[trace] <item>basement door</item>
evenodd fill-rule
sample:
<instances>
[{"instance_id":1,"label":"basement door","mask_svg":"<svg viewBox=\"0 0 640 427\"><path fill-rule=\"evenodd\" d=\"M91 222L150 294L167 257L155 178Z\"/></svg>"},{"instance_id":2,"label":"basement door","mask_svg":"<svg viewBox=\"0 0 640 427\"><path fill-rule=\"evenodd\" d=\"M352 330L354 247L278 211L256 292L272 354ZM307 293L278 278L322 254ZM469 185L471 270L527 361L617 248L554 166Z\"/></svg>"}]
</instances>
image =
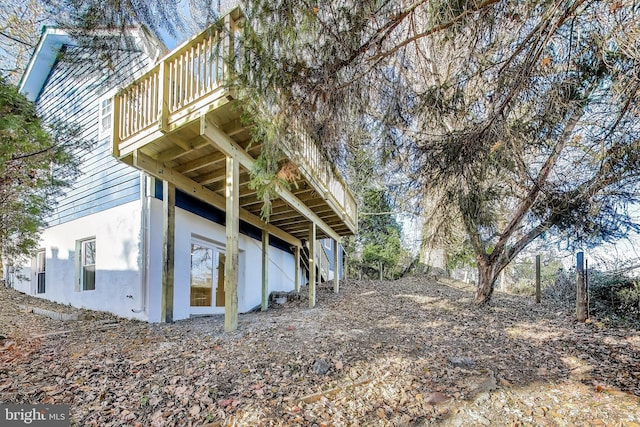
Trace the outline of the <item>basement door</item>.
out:
<instances>
[{"instance_id":1,"label":"basement door","mask_svg":"<svg viewBox=\"0 0 640 427\"><path fill-rule=\"evenodd\" d=\"M212 244L201 240L193 239L191 245L190 299L190 314L210 314L221 311L215 307L224 307L224 269L225 255L223 249Z\"/></svg>"}]
</instances>

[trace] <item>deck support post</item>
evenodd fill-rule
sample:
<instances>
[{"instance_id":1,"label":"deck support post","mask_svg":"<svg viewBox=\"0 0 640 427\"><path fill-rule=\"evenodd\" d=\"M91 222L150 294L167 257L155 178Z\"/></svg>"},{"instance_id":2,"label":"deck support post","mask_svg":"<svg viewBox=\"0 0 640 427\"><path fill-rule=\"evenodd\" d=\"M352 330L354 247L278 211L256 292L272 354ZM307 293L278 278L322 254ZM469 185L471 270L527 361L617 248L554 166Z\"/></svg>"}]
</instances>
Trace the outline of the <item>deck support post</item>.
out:
<instances>
[{"instance_id":1,"label":"deck support post","mask_svg":"<svg viewBox=\"0 0 640 427\"><path fill-rule=\"evenodd\" d=\"M333 288L335 294L339 293L339 252L340 246L337 240L333 239L333 261L334 279Z\"/></svg>"},{"instance_id":2,"label":"deck support post","mask_svg":"<svg viewBox=\"0 0 640 427\"><path fill-rule=\"evenodd\" d=\"M301 249L300 246L295 246L294 249L294 278L295 288L294 288L296 293L299 293L300 289L300 253Z\"/></svg>"},{"instance_id":3,"label":"deck support post","mask_svg":"<svg viewBox=\"0 0 640 427\"><path fill-rule=\"evenodd\" d=\"M237 329L238 319L238 261L239 251L238 246L239 224L239 163L237 159L233 157L226 157L226 243L225 276L224 284L225 290L225 331L229 332Z\"/></svg>"},{"instance_id":4,"label":"deck support post","mask_svg":"<svg viewBox=\"0 0 640 427\"><path fill-rule=\"evenodd\" d=\"M269 234L267 230L263 228L262 233L262 290L261 311L266 311L268 308L268 301L269 297L268 286L268 268L269 258L268 254L269 246Z\"/></svg>"},{"instance_id":5,"label":"deck support post","mask_svg":"<svg viewBox=\"0 0 640 427\"><path fill-rule=\"evenodd\" d=\"M175 184L163 180L163 259L161 309L161 322L171 323L173 320L174 271L175 245Z\"/></svg>"},{"instance_id":6,"label":"deck support post","mask_svg":"<svg viewBox=\"0 0 640 427\"><path fill-rule=\"evenodd\" d=\"M316 225L313 221L309 227L309 237L308 241L309 247L309 308L315 307L316 301L316 252L315 248L316 234Z\"/></svg>"}]
</instances>

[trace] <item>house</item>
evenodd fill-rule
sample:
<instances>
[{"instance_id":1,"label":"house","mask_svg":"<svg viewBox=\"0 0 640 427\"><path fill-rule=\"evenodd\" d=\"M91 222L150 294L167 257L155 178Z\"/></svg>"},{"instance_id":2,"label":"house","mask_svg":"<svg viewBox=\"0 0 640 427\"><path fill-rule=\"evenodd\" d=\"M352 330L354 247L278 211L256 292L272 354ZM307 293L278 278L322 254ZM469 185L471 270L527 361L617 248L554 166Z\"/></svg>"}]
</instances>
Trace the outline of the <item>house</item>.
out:
<instances>
[{"instance_id":1,"label":"house","mask_svg":"<svg viewBox=\"0 0 640 427\"><path fill-rule=\"evenodd\" d=\"M315 305L315 284L318 279L332 279L337 292L341 258L340 239L357 231L357 208L354 197L337 171L300 131L297 147L283 146L284 162L294 164L300 174L292 189L279 188L268 224L260 217L261 201L248 185L249 173L261 148L242 124L236 95L222 84L236 57L241 24L244 18L240 9L234 9L218 23L167 54L159 41L140 30L130 30L127 41L116 57L102 60L93 47L80 45L62 30L46 28L19 87L35 104L45 120L61 119L78 121L87 137L96 140L95 148L84 158L83 173L58 206L42 236L41 249L30 264L13 277L13 286L23 292L79 307L112 312L120 316L155 322L173 321L199 315L225 314L225 328L232 331L237 325L237 315L260 306L266 310L269 292L299 290L300 284L309 281L310 306Z\"/></svg>"}]
</instances>

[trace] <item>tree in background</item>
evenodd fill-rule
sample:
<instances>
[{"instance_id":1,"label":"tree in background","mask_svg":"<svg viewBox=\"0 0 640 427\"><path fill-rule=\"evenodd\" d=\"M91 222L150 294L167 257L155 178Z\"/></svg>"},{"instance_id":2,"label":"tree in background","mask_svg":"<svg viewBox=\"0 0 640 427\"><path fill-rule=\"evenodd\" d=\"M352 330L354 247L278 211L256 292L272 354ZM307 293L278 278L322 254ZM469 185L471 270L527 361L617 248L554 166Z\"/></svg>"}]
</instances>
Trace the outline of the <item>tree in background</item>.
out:
<instances>
[{"instance_id":1,"label":"tree in background","mask_svg":"<svg viewBox=\"0 0 640 427\"><path fill-rule=\"evenodd\" d=\"M358 234L345 240L344 244L347 252L365 272L377 271L376 276L381 273L388 278L396 278L402 269L402 263L407 251L403 248L401 236L402 229L396 218L397 209L386 188L378 182L379 174L374 173L377 163L375 159L376 153L371 150L357 150L349 157L347 166L351 177L351 187L359 207Z\"/></svg>"},{"instance_id":2,"label":"tree in background","mask_svg":"<svg viewBox=\"0 0 640 427\"><path fill-rule=\"evenodd\" d=\"M0 76L0 225L0 261L10 265L32 254L39 244L39 232L46 224L46 218L55 206L56 199L71 182L78 172L79 162L76 152L87 147L76 139L79 132L70 125L56 124L46 129L36 114L34 105L18 92L16 87L8 83L4 78Z\"/></svg>"},{"instance_id":3,"label":"tree in background","mask_svg":"<svg viewBox=\"0 0 640 427\"><path fill-rule=\"evenodd\" d=\"M16 83L21 77L27 62L37 43L40 33L40 29L44 22L44 12L41 2L34 0L28 0L21 2L9 0L0 0L0 72L12 83Z\"/></svg>"},{"instance_id":4,"label":"tree in background","mask_svg":"<svg viewBox=\"0 0 640 427\"><path fill-rule=\"evenodd\" d=\"M363 192L360 206L361 214L359 220L359 229L356 238L357 245L361 248L363 262L374 268L382 268L388 278L392 278L398 273L397 269L403 252L401 242L401 227L396 220L388 197L385 191L381 189L368 189Z\"/></svg>"},{"instance_id":5,"label":"tree in background","mask_svg":"<svg viewBox=\"0 0 640 427\"><path fill-rule=\"evenodd\" d=\"M382 157L407 176L406 191L435 197L435 214L428 218L444 226L433 228L448 233L453 228L460 228L473 251L479 278L476 301L481 304L490 301L495 280L509 262L533 241L548 233L560 234L574 242L592 244L621 237L639 226L627 208L638 201L639 145L640 118L637 106L639 57L637 43L640 26L635 6L623 2L557 1L512 2L508 1L419 1L405 7L385 2L300 2L251 1L250 18L257 35L249 40L255 84L278 114L298 117L330 154L338 157L352 150L342 136L352 131L355 122L379 127Z\"/></svg>"},{"instance_id":6,"label":"tree in background","mask_svg":"<svg viewBox=\"0 0 640 427\"><path fill-rule=\"evenodd\" d=\"M461 229L475 256L479 278L476 299L481 304L490 300L496 278L506 265L533 241L549 233L562 235L574 242L592 244L621 237L639 227L628 208L638 201L640 113L637 109L640 23L637 6L629 2L471 0L419 0L406 5L394 2L337 0L324 2L289 0L255 0L248 2L242 66L237 83L250 96L253 115L270 123L272 138L264 143L275 145L301 127L345 171L348 156L372 140L349 137L363 133L376 136L377 148L390 176L405 175L404 199L418 204L435 194L437 210L429 219L445 225L434 230ZM151 10L149 4L105 2L112 12L145 20L146 14L130 12ZM277 156L277 150L264 149L263 153ZM160 10L151 20L167 15ZM103 11L93 17L111 16Z\"/></svg>"}]
</instances>

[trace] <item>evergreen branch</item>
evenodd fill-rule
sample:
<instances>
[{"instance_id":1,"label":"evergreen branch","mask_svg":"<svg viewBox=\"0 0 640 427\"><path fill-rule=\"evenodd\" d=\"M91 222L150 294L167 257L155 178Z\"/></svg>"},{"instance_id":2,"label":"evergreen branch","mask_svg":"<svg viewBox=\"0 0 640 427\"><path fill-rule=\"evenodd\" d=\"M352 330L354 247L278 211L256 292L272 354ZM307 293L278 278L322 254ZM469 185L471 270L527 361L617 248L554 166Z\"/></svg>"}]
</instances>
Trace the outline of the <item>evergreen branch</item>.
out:
<instances>
[{"instance_id":1,"label":"evergreen branch","mask_svg":"<svg viewBox=\"0 0 640 427\"><path fill-rule=\"evenodd\" d=\"M475 7L466 10L448 22L433 27L421 33L419 33L399 43L392 48L384 52L374 55L367 59L370 61L377 60L393 54L404 47L420 39L434 34L449 28L467 16L499 2L499 0L486 0ZM401 18L404 19L405 15Z\"/></svg>"},{"instance_id":2,"label":"evergreen branch","mask_svg":"<svg viewBox=\"0 0 640 427\"><path fill-rule=\"evenodd\" d=\"M419 0L410 6L397 15L394 16L381 27L377 29L371 37L357 49L353 51L349 57L333 65L332 69L334 72L348 65L361 55L368 51L373 45L378 44L385 40L391 33L406 17L410 15L421 5L427 2L429 0ZM494 2L499 0L490 0Z\"/></svg>"}]
</instances>

